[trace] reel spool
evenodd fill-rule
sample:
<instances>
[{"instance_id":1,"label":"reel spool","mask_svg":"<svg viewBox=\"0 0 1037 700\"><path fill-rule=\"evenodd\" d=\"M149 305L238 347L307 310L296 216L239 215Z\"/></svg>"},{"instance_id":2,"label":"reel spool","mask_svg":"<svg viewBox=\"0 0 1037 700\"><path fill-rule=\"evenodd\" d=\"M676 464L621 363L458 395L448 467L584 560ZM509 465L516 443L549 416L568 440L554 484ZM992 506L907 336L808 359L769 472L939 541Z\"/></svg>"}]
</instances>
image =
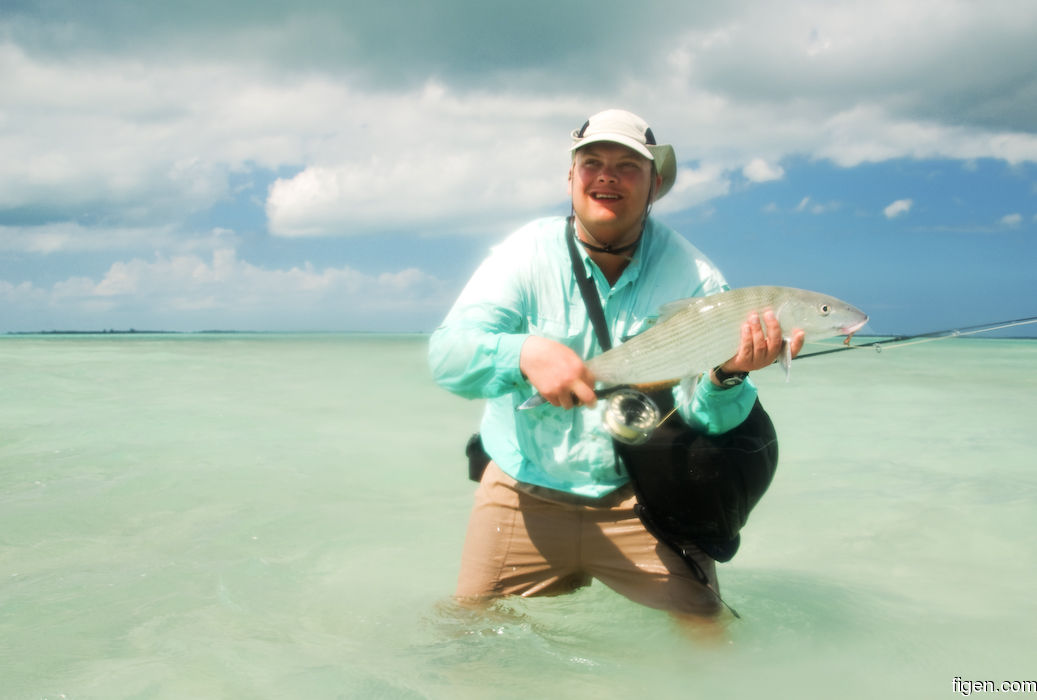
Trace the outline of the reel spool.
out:
<instances>
[{"instance_id":1,"label":"reel spool","mask_svg":"<svg viewBox=\"0 0 1037 700\"><path fill-rule=\"evenodd\" d=\"M631 389L621 389L611 394L606 402L603 417L604 426L615 439L628 445L638 445L646 442L660 422L661 412L652 399L642 392Z\"/></svg>"}]
</instances>

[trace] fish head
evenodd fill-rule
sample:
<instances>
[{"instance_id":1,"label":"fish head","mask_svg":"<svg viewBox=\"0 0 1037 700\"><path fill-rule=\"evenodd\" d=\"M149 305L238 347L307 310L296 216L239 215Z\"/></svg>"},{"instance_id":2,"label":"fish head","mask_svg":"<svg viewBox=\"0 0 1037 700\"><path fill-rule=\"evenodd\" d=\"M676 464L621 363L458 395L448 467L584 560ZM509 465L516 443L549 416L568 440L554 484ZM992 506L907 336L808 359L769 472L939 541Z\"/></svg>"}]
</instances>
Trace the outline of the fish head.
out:
<instances>
[{"instance_id":1,"label":"fish head","mask_svg":"<svg viewBox=\"0 0 1037 700\"><path fill-rule=\"evenodd\" d=\"M840 335L850 336L866 324L869 317L859 309L846 302L831 296L804 290L788 289L780 303L776 305L778 319L785 334L795 329L802 329L808 341Z\"/></svg>"}]
</instances>

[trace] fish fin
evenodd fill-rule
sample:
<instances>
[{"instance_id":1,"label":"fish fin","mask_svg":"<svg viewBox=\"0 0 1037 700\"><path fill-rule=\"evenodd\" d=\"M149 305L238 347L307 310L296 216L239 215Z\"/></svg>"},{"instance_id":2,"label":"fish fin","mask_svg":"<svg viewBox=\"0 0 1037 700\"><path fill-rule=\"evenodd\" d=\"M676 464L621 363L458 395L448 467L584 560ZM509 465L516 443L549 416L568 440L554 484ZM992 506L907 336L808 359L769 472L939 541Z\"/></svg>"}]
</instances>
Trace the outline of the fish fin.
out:
<instances>
[{"instance_id":1,"label":"fish fin","mask_svg":"<svg viewBox=\"0 0 1037 700\"><path fill-rule=\"evenodd\" d=\"M694 395L702 375L700 374L694 374L683 378L680 382L681 389L684 391L686 396L690 397Z\"/></svg>"},{"instance_id":2,"label":"fish fin","mask_svg":"<svg viewBox=\"0 0 1037 700\"><path fill-rule=\"evenodd\" d=\"M536 393L517 407L517 410L529 410L537 407L545 403L546 399L540 394Z\"/></svg>"},{"instance_id":3,"label":"fish fin","mask_svg":"<svg viewBox=\"0 0 1037 700\"><path fill-rule=\"evenodd\" d=\"M658 322L664 321L675 315L689 306L696 298L690 297L669 302L660 306Z\"/></svg>"},{"instance_id":4,"label":"fish fin","mask_svg":"<svg viewBox=\"0 0 1037 700\"><path fill-rule=\"evenodd\" d=\"M792 360L791 351L791 339L786 336L783 340L780 357L781 364L785 371L785 381L789 383L790 379L791 365Z\"/></svg>"}]
</instances>

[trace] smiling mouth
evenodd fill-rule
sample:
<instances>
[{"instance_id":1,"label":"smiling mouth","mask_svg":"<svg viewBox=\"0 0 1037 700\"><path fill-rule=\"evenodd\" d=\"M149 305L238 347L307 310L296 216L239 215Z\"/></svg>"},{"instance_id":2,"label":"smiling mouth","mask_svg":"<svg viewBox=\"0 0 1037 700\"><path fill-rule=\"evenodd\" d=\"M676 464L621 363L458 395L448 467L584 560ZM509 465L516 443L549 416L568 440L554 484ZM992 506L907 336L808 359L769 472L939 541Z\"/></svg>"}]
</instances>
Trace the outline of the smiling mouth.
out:
<instances>
[{"instance_id":1,"label":"smiling mouth","mask_svg":"<svg viewBox=\"0 0 1037 700\"><path fill-rule=\"evenodd\" d=\"M594 193L590 196L595 200L604 201L617 201L622 198L620 195L612 193Z\"/></svg>"}]
</instances>

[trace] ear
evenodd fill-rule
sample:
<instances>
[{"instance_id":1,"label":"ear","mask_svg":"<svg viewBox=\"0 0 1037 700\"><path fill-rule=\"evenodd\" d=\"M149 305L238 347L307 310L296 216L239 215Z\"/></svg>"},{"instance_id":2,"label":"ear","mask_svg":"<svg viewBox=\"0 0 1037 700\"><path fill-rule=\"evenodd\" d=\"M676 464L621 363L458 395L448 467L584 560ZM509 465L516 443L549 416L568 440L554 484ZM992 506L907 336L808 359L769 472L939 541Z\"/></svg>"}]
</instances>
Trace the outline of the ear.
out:
<instances>
[{"instance_id":1,"label":"ear","mask_svg":"<svg viewBox=\"0 0 1037 700\"><path fill-rule=\"evenodd\" d=\"M573 193L572 189L573 185L573 173L574 165L570 167L567 178L567 189L570 199Z\"/></svg>"},{"instance_id":2,"label":"ear","mask_svg":"<svg viewBox=\"0 0 1037 700\"><path fill-rule=\"evenodd\" d=\"M662 176L657 174L655 177L652 189L651 199L653 203L658 197L658 194L662 185L663 180Z\"/></svg>"}]
</instances>

